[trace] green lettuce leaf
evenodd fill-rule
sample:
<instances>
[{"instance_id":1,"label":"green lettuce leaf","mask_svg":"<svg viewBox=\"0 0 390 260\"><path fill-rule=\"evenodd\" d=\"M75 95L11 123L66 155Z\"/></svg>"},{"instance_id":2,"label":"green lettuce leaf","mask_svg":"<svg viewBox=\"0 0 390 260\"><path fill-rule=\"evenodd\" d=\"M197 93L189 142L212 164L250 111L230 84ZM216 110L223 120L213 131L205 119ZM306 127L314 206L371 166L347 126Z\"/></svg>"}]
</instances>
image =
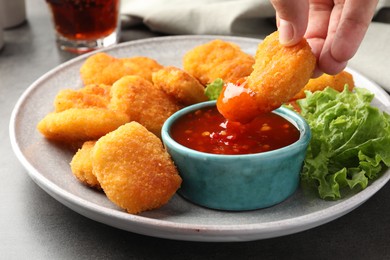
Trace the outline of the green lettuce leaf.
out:
<instances>
[{"instance_id":1,"label":"green lettuce leaf","mask_svg":"<svg viewBox=\"0 0 390 260\"><path fill-rule=\"evenodd\" d=\"M382 112L377 108L369 105L375 95L364 89L356 88L353 93L346 88L341 93L331 88L326 88L325 90L312 93L307 91L306 98L297 101L301 111L301 115L307 120L312 132L312 138L310 142L301 175L302 181L315 186L318 190L320 197L324 199L338 199L342 197L341 189L346 187L352 189L363 189L367 187L369 180L373 180L379 176L383 167L390 167L390 117L386 112Z\"/></svg>"},{"instance_id":2,"label":"green lettuce leaf","mask_svg":"<svg viewBox=\"0 0 390 260\"><path fill-rule=\"evenodd\" d=\"M224 81L220 78L216 78L212 83L207 84L205 90L205 94L209 99L210 100L217 100L222 90L224 85Z\"/></svg>"}]
</instances>

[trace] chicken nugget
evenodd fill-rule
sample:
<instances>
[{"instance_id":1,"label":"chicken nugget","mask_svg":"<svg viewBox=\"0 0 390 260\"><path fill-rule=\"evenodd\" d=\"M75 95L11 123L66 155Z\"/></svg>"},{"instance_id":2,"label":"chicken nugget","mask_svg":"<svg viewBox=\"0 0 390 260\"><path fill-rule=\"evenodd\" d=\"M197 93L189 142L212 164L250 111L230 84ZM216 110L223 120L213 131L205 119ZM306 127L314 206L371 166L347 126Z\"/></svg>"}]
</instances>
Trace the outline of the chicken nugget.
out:
<instances>
[{"instance_id":1,"label":"chicken nugget","mask_svg":"<svg viewBox=\"0 0 390 260\"><path fill-rule=\"evenodd\" d=\"M139 76L125 76L114 83L111 89L111 101L108 108L114 111L119 111L128 115L131 121L136 121L143 125L150 131L159 137L161 134L161 129L163 124L168 117L181 108L177 103L162 90L153 85L152 83Z\"/></svg>"},{"instance_id":2,"label":"chicken nugget","mask_svg":"<svg viewBox=\"0 0 390 260\"><path fill-rule=\"evenodd\" d=\"M164 67L151 58L139 56L127 58L116 58L104 53L98 53L89 57L83 64L80 69L80 74L84 85L95 84L104 84L111 85L120 78L127 75L138 75L150 81L152 80L152 73Z\"/></svg>"},{"instance_id":3,"label":"chicken nugget","mask_svg":"<svg viewBox=\"0 0 390 260\"><path fill-rule=\"evenodd\" d=\"M97 107L106 108L110 100L110 96L109 95L111 86L102 84L91 84L77 90L70 89L66 89L59 91L55 98L54 103L55 111L60 112L66 110L70 108L78 108Z\"/></svg>"},{"instance_id":4,"label":"chicken nugget","mask_svg":"<svg viewBox=\"0 0 390 260\"><path fill-rule=\"evenodd\" d=\"M100 190L101 188L99 183L96 177L93 173L92 154L93 149L96 141L86 141L82 146L76 153L73 157L70 164L73 175L82 183L89 187L94 188Z\"/></svg>"},{"instance_id":5,"label":"chicken nugget","mask_svg":"<svg viewBox=\"0 0 390 260\"><path fill-rule=\"evenodd\" d=\"M116 130L104 136L97 141L93 150L93 171L108 198L115 204L130 213L135 214L160 207L167 203L175 193L180 186L182 181L174 164L169 155L163 147L161 140L137 122L130 122L120 127Z\"/></svg>"},{"instance_id":6,"label":"chicken nugget","mask_svg":"<svg viewBox=\"0 0 390 260\"><path fill-rule=\"evenodd\" d=\"M172 66L168 66L154 73L152 79L153 79L153 83L175 99L180 103L184 105L189 105L208 100L204 92L205 91L204 86L199 83L199 81L186 72L178 68Z\"/></svg>"},{"instance_id":7,"label":"chicken nugget","mask_svg":"<svg viewBox=\"0 0 390 260\"><path fill-rule=\"evenodd\" d=\"M140 76L149 81L152 82L152 76L153 72L155 72L163 68L163 66L159 64L156 60L146 57L141 56L137 56L135 57L125 58L121 58L121 60L126 67L128 68L131 73L127 75L136 75Z\"/></svg>"},{"instance_id":8,"label":"chicken nugget","mask_svg":"<svg viewBox=\"0 0 390 260\"><path fill-rule=\"evenodd\" d=\"M199 80L201 84L205 85L214 81L215 79L220 78L227 82L234 82L239 79L248 76L253 70L254 58L250 55L243 52L238 45L220 40L218 39L196 47L186 53L183 59L183 69Z\"/></svg>"},{"instance_id":9,"label":"chicken nugget","mask_svg":"<svg viewBox=\"0 0 390 260\"><path fill-rule=\"evenodd\" d=\"M287 47L280 44L278 32L275 32L265 38L263 42L259 44L256 56L256 61L253 67L253 71L241 85L231 84L227 84L225 88L219 97L217 103L218 110L224 117L232 121L247 122L253 119L257 114L270 112L288 101L302 89L307 83L312 75L316 65L316 59L312 52L310 47L304 38L296 45Z\"/></svg>"},{"instance_id":10,"label":"chicken nugget","mask_svg":"<svg viewBox=\"0 0 390 260\"><path fill-rule=\"evenodd\" d=\"M38 124L37 128L45 137L49 139L66 143L73 143L82 141L95 140L124 124L129 122L129 118L125 113L121 113L117 111L112 111L107 109L97 108L72 108L59 112L48 113Z\"/></svg>"},{"instance_id":11,"label":"chicken nugget","mask_svg":"<svg viewBox=\"0 0 390 260\"><path fill-rule=\"evenodd\" d=\"M126 75L130 75L132 70L125 66L121 60L111 56L105 53L97 53L87 58L83 64L80 69L80 74L84 85L95 84L102 84L111 85L117 80L122 77Z\"/></svg>"},{"instance_id":12,"label":"chicken nugget","mask_svg":"<svg viewBox=\"0 0 390 260\"><path fill-rule=\"evenodd\" d=\"M313 92L325 89L326 87L330 87L340 92L342 92L344 88L345 85L347 84L350 91L352 91L355 86L352 74L349 73L345 71L343 71L335 75L332 75L324 74L317 78L311 79L309 81L302 90L291 99L294 100L299 99L307 97L306 96L304 91L309 91Z\"/></svg>"}]
</instances>

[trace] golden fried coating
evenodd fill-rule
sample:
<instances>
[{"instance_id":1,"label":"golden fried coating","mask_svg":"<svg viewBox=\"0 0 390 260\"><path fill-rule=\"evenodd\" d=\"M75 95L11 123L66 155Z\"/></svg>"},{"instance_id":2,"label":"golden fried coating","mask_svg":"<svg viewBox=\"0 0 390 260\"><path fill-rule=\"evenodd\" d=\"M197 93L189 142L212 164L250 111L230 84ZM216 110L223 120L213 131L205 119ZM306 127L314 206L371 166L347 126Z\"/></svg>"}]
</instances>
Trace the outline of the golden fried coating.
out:
<instances>
[{"instance_id":1,"label":"golden fried coating","mask_svg":"<svg viewBox=\"0 0 390 260\"><path fill-rule=\"evenodd\" d=\"M61 90L56 96L54 101L55 111L60 112L66 110L70 108L80 108L95 107L106 108L110 100L110 90L111 86L102 84L99 85L95 84L91 84L77 90L67 89Z\"/></svg>"},{"instance_id":2,"label":"golden fried coating","mask_svg":"<svg viewBox=\"0 0 390 260\"><path fill-rule=\"evenodd\" d=\"M301 91L295 95L292 99L293 100L304 98L306 97L305 92L305 91L309 91L313 92L325 89L328 86L340 92L343 91L345 84L347 84L350 91L352 91L355 86L352 74L349 73L345 71L343 71L335 75L332 75L324 74L317 78L311 79L309 81Z\"/></svg>"},{"instance_id":3,"label":"golden fried coating","mask_svg":"<svg viewBox=\"0 0 390 260\"><path fill-rule=\"evenodd\" d=\"M131 74L127 74L130 75L137 75L142 77L151 82L152 82L152 74L157 71L163 68L163 66L161 65L156 61L150 58L141 56L135 56L137 57L125 58L124 58L119 59L123 62L124 66L131 70Z\"/></svg>"},{"instance_id":4,"label":"golden fried coating","mask_svg":"<svg viewBox=\"0 0 390 260\"><path fill-rule=\"evenodd\" d=\"M111 89L111 101L108 108L114 111L119 111L128 115L131 121L136 121L143 125L150 131L159 137L161 134L161 128L166 119L175 112L180 109L179 105L162 90L153 85L152 83L139 76L125 76L114 83Z\"/></svg>"},{"instance_id":5,"label":"golden fried coating","mask_svg":"<svg viewBox=\"0 0 390 260\"><path fill-rule=\"evenodd\" d=\"M105 53L98 53L91 56L85 61L80 69L81 77L84 85L95 84L101 84L112 85L116 81L122 77L128 75L138 75L144 77L151 82L152 73L163 67L154 60L146 57L120 58L116 58L109 55Z\"/></svg>"},{"instance_id":6,"label":"golden fried coating","mask_svg":"<svg viewBox=\"0 0 390 260\"><path fill-rule=\"evenodd\" d=\"M86 141L82 146L76 153L73 157L70 164L72 172L77 179L84 184L90 187L97 189L101 189L100 185L96 177L93 173L92 154L95 143L95 141Z\"/></svg>"},{"instance_id":7,"label":"golden fried coating","mask_svg":"<svg viewBox=\"0 0 390 260\"><path fill-rule=\"evenodd\" d=\"M279 42L279 33L275 32L266 38L259 46L256 55L256 62L254 66L254 71L247 79L248 88L255 91L257 103L261 106L259 108L261 112L268 112L280 106L285 102L290 100L296 94L306 85L313 73L316 63L316 59L312 52L310 47L305 39L293 46L289 47L282 46Z\"/></svg>"},{"instance_id":8,"label":"golden fried coating","mask_svg":"<svg viewBox=\"0 0 390 260\"><path fill-rule=\"evenodd\" d=\"M305 39L293 46L287 47L280 44L278 32L275 32L265 38L263 42L259 44L256 56L256 61L253 67L253 71L247 78L245 83L240 87L233 85L228 85L218 100L217 105L218 109L224 116L224 117L233 121L248 122L260 113L267 113L279 107L284 103L288 101L302 89L307 83L312 75L316 65L316 59L312 52L310 47Z\"/></svg>"},{"instance_id":9,"label":"golden fried coating","mask_svg":"<svg viewBox=\"0 0 390 260\"><path fill-rule=\"evenodd\" d=\"M199 83L199 81L186 72L178 68L172 66L168 66L154 73L152 78L154 83L156 87L157 86L180 103L184 105L190 105L208 100L204 92L205 91L204 86Z\"/></svg>"},{"instance_id":10,"label":"golden fried coating","mask_svg":"<svg viewBox=\"0 0 390 260\"><path fill-rule=\"evenodd\" d=\"M205 85L213 81L218 78L222 79L226 82L235 82L239 79L247 76L253 71L252 67L254 63L254 58L250 55L245 53L235 44L223 41L217 39L202 45L197 46L185 54L183 61L183 69L199 80L201 84Z\"/></svg>"},{"instance_id":11,"label":"golden fried coating","mask_svg":"<svg viewBox=\"0 0 390 260\"><path fill-rule=\"evenodd\" d=\"M80 74L84 85L95 84L102 84L111 85L118 79L126 75L130 75L130 69L123 65L122 61L109 55L105 53L97 53L87 58L83 64L80 69Z\"/></svg>"},{"instance_id":12,"label":"golden fried coating","mask_svg":"<svg viewBox=\"0 0 390 260\"><path fill-rule=\"evenodd\" d=\"M164 149L160 139L150 132L144 127L136 122L131 122L120 127L116 130L104 136L97 141L93 150L93 171L108 198L114 203L128 212L134 214L160 207L169 201L181 184L181 179L175 166L169 155Z\"/></svg>"},{"instance_id":13,"label":"golden fried coating","mask_svg":"<svg viewBox=\"0 0 390 260\"><path fill-rule=\"evenodd\" d=\"M49 113L38 123L37 128L46 138L66 143L70 143L82 141L95 140L124 124L129 122L129 118L126 114L101 108L72 108L59 112Z\"/></svg>"}]
</instances>

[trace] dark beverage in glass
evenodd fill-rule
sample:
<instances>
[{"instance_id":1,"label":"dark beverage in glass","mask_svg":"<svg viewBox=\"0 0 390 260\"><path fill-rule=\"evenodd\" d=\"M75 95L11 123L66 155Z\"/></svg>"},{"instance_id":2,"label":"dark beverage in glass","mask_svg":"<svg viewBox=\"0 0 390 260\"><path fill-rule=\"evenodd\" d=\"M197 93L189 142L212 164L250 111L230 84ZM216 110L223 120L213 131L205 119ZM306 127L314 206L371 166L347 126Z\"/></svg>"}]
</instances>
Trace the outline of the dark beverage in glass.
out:
<instances>
[{"instance_id":1,"label":"dark beverage in glass","mask_svg":"<svg viewBox=\"0 0 390 260\"><path fill-rule=\"evenodd\" d=\"M119 27L119 16L120 0L46 0L51 11L53 21L57 36L57 41L62 49L78 52L85 52L102 47L105 47L116 43L118 39Z\"/></svg>"}]
</instances>

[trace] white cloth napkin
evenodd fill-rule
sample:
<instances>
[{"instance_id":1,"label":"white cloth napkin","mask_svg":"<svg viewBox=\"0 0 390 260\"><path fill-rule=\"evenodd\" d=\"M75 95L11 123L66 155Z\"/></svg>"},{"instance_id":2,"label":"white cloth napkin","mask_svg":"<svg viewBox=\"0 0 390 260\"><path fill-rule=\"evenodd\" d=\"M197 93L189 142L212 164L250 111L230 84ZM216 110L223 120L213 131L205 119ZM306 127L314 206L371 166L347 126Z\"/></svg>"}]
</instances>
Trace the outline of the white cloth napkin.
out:
<instances>
[{"instance_id":1,"label":"white cloth napkin","mask_svg":"<svg viewBox=\"0 0 390 260\"><path fill-rule=\"evenodd\" d=\"M136 24L141 22L148 26L151 30L171 34L211 34L236 35L251 34L258 35L262 28L261 24L267 23L267 19L272 18L275 12L272 6L268 0L122 0L122 14L127 15L129 25ZM273 22L268 22L269 27Z\"/></svg>"},{"instance_id":2,"label":"white cloth napkin","mask_svg":"<svg viewBox=\"0 0 390 260\"><path fill-rule=\"evenodd\" d=\"M198 34L247 36L257 38L263 38L275 30L274 16L275 12L269 0L122 0L121 12L124 17L124 28L142 23L149 27L153 31L171 34ZM390 24L372 22L368 31L358 51L354 57L349 63L350 67L358 71L377 83L385 89L390 92ZM377 11L385 7L390 7L390 0L380 0L377 7Z\"/></svg>"}]
</instances>

